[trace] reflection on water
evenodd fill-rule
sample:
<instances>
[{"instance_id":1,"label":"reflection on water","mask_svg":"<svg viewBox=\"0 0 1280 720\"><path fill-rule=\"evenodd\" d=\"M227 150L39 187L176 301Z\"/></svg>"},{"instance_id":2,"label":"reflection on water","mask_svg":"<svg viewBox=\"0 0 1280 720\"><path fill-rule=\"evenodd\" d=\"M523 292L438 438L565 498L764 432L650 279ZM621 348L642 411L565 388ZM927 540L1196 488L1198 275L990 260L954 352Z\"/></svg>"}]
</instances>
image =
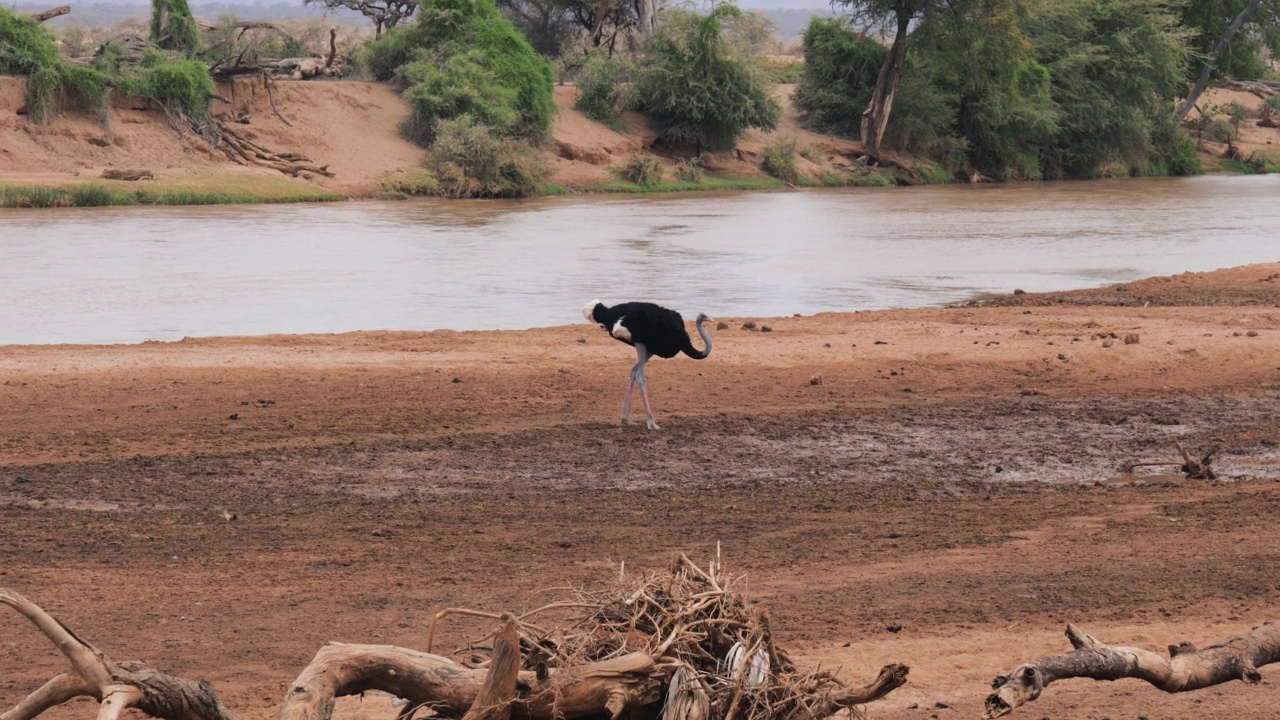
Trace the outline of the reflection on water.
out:
<instances>
[{"instance_id":1,"label":"reflection on water","mask_svg":"<svg viewBox=\"0 0 1280 720\"><path fill-rule=\"evenodd\" d=\"M356 329L519 328L581 321L576 310L589 298L658 300L687 314L769 315L946 303L983 291L1046 290L1097 285L1145 276L1280 259L1274 229L1280 225L1280 176L1266 176L769 193L634 197L574 197L508 202L426 201L321 205L0 211L0 343L121 342L209 335L347 331Z\"/></svg>"}]
</instances>

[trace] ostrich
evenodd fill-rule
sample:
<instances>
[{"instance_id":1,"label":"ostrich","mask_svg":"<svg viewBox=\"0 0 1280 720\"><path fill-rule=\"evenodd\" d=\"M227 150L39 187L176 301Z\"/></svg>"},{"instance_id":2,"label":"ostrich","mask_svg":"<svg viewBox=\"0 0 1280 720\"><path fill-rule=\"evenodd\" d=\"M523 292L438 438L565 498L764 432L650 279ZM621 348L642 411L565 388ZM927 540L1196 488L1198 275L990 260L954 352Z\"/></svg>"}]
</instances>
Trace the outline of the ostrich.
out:
<instances>
[{"instance_id":1,"label":"ostrich","mask_svg":"<svg viewBox=\"0 0 1280 720\"><path fill-rule=\"evenodd\" d=\"M702 325L712 318L700 313L696 319L696 328L705 345L705 350L699 351L693 346L682 317L678 312L647 302L630 302L608 307L596 299L583 306L582 314L590 322L599 324L616 339L636 348L638 360L631 370L629 385L622 409L622 423L630 424L630 407L634 386L639 385L649 429L659 429L652 412L647 394L644 365L652 357L671 358L682 352L694 359L705 359L711 352L712 340Z\"/></svg>"}]
</instances>

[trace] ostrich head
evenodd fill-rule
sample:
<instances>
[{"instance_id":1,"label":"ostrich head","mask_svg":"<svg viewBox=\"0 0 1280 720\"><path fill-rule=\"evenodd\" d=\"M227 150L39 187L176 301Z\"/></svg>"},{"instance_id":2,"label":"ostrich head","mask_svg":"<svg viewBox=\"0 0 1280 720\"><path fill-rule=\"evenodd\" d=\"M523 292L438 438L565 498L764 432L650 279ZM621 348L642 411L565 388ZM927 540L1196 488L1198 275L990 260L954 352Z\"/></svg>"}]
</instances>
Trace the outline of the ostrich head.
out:
<instances>
[{"instance_id":1,"label":"ostrich head","mask_svg":"<svg viewBox=\"0 0 1280 720\"><path fill-rule=\"evenodd\" d=\"M581 311L583 316L588 322L595 323L596 321L593 315L594 309L602 303L598 300L593 300L583 305Z\"/></svg>"},{"instance_id":2,"label":"ostrich head","mask_svg":"<svg viewBox=\"0 0 1280 720\"><path fill-rule=\"evenodd\" d=\"M702 323L715 320L704 313L698 313L695 323Z\"/></svg>"}]
</instances>

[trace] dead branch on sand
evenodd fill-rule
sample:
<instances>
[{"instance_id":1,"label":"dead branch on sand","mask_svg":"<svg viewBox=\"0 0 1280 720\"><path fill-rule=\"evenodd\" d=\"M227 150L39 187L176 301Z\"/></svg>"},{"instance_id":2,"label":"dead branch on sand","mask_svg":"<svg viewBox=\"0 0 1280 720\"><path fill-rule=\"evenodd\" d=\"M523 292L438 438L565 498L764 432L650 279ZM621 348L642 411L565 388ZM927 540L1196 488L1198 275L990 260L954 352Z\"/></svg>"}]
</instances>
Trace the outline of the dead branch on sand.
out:
<instances>
[{"instance_id":1,"label":"dead branch on sand","mask_svg":"<svg viewBox=\"0 0 1280 720\"><path fill-rule=\"evenodd\" d=\"M1091 678L1096 680L1141 679L1166 692L1175 693L1200 689L1238 679L1251 684L1258 684L1262 678L1257 668L1280 661L1280 625L1269 621L1248 633L1199 650L1189 643L1169 647L1170 659L1141 648L1106 645L1072 625L1067 625L1066 634L1075 650L1067 654L1045 657L1020 666L1007 675L997 676L992 682L993 692L985 700L985 720L1006 716L1016 708L1037 699L1046 687L1054 681L1071 678Z\"/></svg>"},{"instance_id":2,"label":"dead branch on sand","mask_svg":"<svg viewBox=\"0 0 1280 720\"><path fill-rule=\"evenodd\" d=\"M829 671L801 672L773 640L766 612L749 607L717 561L704 571L681 553L668 571L647 573L628 585L621 577L614 587L552 602L518 616L449 607L434 617L428 631L429 647L440 619L459 614L499 620L501 626L459 650L466 662L400 647L332 643L322 648L290 686L280 706L278 720L331 720L335 698L379 689L409 702L397 720L411 720L418 709L429 708L439 717L466 720L617 720L627 711L631 720L820 720L846 709L857 716L858 706L881 698L906 683L907 666L888 664L870 684L849 687ZM220 702L210 684L168 676L135 663L115 663L34 604L15 593L0 589L0 600L30 618L72 662L72 672L55 677L2 716L0 720L31 720L45 710L84 694L103 701L98 720L115 720L129 706L163 720L237 720Z\"/></svg>"},{"instance_id":3,"label":"dead branch on sand","mask_svg":"<svg viewBox=\"0 0 1280 720\"><path fill-rule=\"evenodd\" d=\"M117 720L126 708L136 708L154 717L166 720L238 720L220 702L210 684L204 681L197 682L164 674L133 662L114 662L35 604L16 592L0 589L0 603L13 608L33 622L58 648L71 663L71 672L55 676L11 710L0 715L0 720L31 720L47 709L81 696L90 696L100 701L99 720Z\"/></svg>"},{"instance_id":4,"label":"dead branch on sand","mask_svg":"<svg viewBox=\"0 0 1280 720\"><path fill-rule=\"evenodd\" d=\"M1154 461L1150 462L1138 462L1127 465L1123 468L1124 472L1131 473L1134 468L1150 466L1178 466L1180 472L1184 473L1188 479L1204 479L1213 480L1217 478L1217 474L1210 466L1214 456L1218 451L1217 446L1211 449L1199 459L1193 458L1180 442L1175 441L1175 446L1183 458L1183 462Z\"/></svg>"}]
</instances>

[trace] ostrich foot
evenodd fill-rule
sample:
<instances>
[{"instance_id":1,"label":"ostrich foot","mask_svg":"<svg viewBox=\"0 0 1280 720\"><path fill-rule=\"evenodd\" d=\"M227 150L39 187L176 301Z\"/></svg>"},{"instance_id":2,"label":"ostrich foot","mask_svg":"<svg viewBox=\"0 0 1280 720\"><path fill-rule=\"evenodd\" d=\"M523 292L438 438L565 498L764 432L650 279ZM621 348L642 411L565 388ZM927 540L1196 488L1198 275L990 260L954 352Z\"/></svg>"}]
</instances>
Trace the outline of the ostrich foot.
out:
<instances>
[{"instance_id":1,"label":"ostrich foot","mask_svg":"<svg viewBox=\"0 0 1280 720\"><path fill-rule=\"evenodd\" d=\"M647 418L646 424L649 430L657 430L661 429L653 418Z\"/></svg>"}]
</instances>

